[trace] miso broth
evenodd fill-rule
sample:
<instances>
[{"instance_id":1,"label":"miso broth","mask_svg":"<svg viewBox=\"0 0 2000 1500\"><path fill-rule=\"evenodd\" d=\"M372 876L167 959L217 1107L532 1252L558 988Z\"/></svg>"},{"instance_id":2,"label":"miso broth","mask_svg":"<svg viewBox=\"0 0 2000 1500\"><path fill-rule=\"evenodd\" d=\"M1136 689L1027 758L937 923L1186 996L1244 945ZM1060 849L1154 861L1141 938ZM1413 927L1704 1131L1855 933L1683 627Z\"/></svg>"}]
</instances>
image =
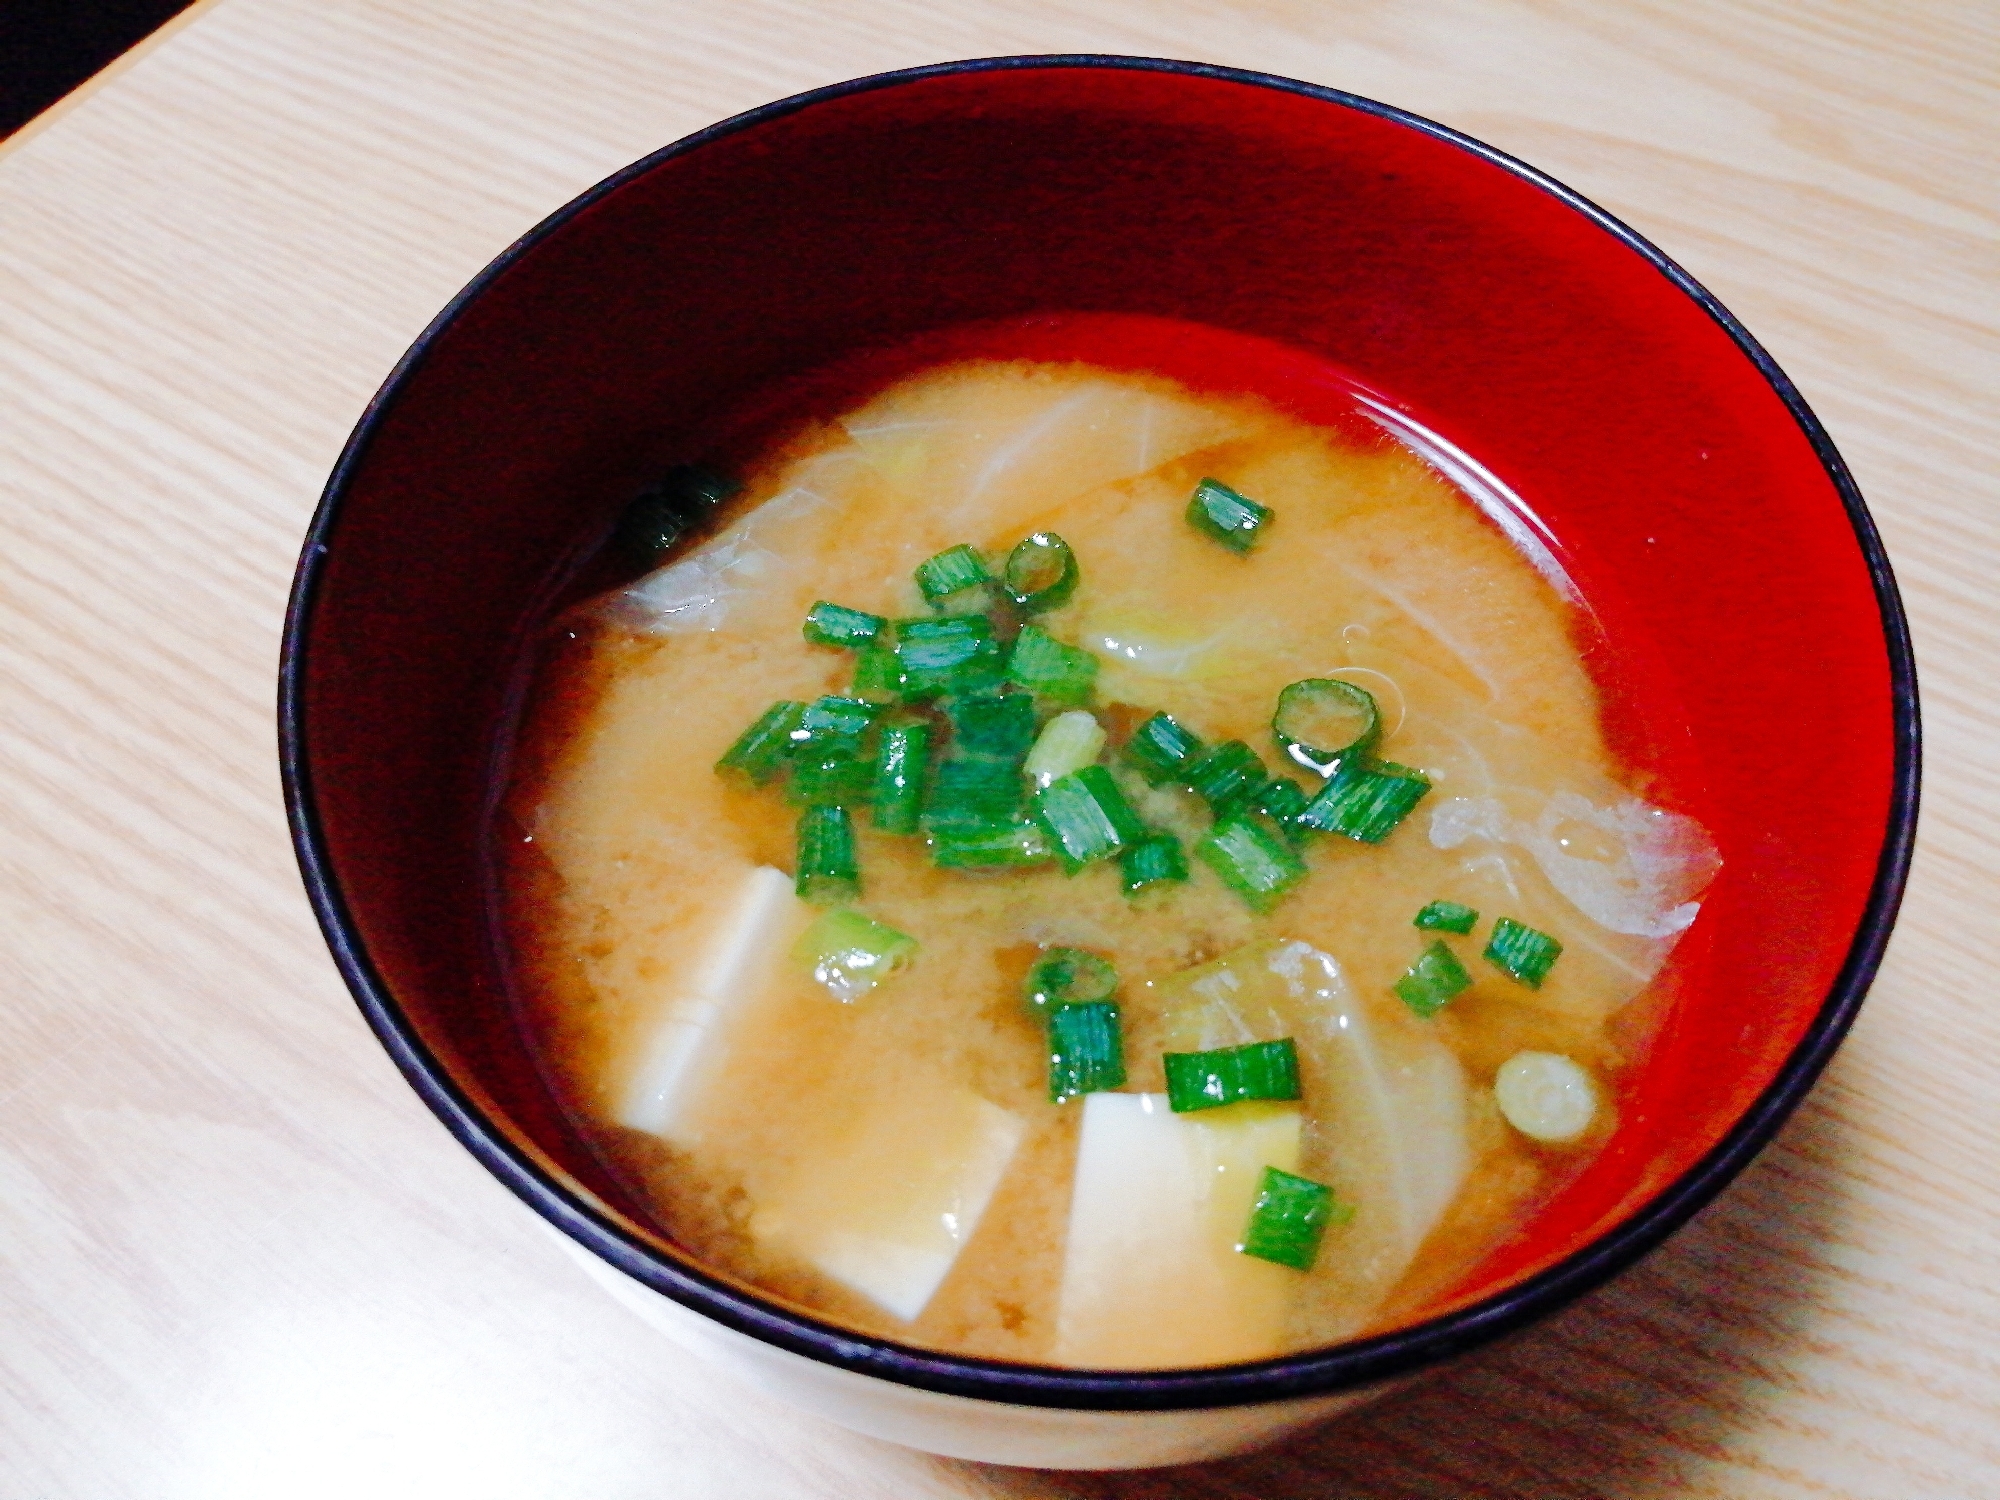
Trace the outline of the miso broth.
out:
<instances>
[{"instance_id":1,"label":"miso broth","mask_svg":"<svg viewBox=\"0 0 2000 1500\"><path fill-rule=\"evenodd\" d=\"M1631 1009L1694 916L1717 856L1698 824L1647 804L1608 748L1576 601L1420 455L1382 431L1309 425L1253 395L1198 394L1163 378L1072 363L962 358L920 371L791 427L750 464L718 524L649 573L567 612L540 664L503 817L504 921L532 1031L570 1109L669 1237L706 1265L842 1324L919 1346L1003 1359L1103 1367L1197 1366L1328 1344L1416 1315L1536 1210L1607 1139L1648 1034ZM865 744L878 759L885 723L922 724L929 762L912 796L939 799L938 765L971 753L954 698L1027 696L1014 728L1072 714L1092 776L1149 834L1172 834L1188 874L1128 893L1123 853L1071 861L1012 745L1023 847L1010 865L940 865L941 828L877 829L866 790L847 793L859 891L815 903L798 895L799 778L717 768L772 704L861 697L878 705ZM1426 787L1375 843L1230 802L1303 868L1267 895L1247 894L1203 844L1232 813L1173 775L1144 775L1133 738L1159 712L1210 748L1241 740L1258 786L1285 775L1311 800L1333 784L1273 741L1273 708L1288 685L1318 680L1363 688L1379 719L1366 762ZM861 653L801 634L820 600L891 623L987 616L993 673L937 697L855 680ZM1113 967L1123 1082L1054 1101L1051 1019L1023 996L1037 961L1059 949L1099 956ZM1170 1109L1162 1057L1290 1040L1300 1097ZM1025 537L1065 542L1080 575L1065 603L1024 614L999 580L932 601L915 580L926 561L959 546L995 574ZM1267 1167L1325 1191L1309 1270L1241 1250ZM812 945L827 910L848 910L911 942L847 972ZM1095 660L1094 680L1001 689L1028 629ZM1190 499L1206 481L1269 512L1246 552L1189 522ZM1561 945L1553 963L1514 972L1486 955L1501 919ZM1570 1108L1548 1141L1519 1128L1525 1108Z\"/></svg>"}]
</instances>

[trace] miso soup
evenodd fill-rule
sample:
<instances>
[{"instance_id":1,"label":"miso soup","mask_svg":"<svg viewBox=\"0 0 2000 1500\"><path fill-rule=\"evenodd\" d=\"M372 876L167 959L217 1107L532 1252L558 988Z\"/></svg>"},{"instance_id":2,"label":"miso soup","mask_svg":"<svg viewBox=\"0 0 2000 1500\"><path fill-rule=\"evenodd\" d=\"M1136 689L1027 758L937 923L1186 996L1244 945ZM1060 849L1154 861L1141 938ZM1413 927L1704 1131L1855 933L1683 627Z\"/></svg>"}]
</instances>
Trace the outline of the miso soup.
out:
<instances>
[{"instance_id":1,"label":"miso soup","mask_svg":"<svg viewBox=\"0 0 2000 1500\"><path fill-rule=\"evenodd\" d=\"M710 518L651 570L562 614L539 665L500 826L505 922L529 1025L570 1110L667 1236L705 1265L834 1322L915 1345L985 1357L1099 1368L1199 1366L1324 1345L1414 1317L1531 1215L1609 1137L1648 1034L1631 1009L1690 922L1718 858L1697 823L1648 803L1608 747L1581 614L1549 558L1527 554L1422 455L1370 420L1312 426L1255 394L1197 393L1160 376L1069 362L954 358L792 423L722 487L684 471L633 525Z\"/></svg>"}]
</instances>

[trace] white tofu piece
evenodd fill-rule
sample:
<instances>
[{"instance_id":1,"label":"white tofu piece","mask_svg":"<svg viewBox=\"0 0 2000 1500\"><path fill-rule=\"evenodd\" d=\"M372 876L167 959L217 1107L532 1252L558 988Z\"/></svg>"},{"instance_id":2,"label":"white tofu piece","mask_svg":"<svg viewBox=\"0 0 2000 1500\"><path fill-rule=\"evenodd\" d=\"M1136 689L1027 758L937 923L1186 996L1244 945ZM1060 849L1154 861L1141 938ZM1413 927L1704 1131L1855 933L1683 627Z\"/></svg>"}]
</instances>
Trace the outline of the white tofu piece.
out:
<instances>
[{"instance_id":1,"label":"white tofu piece","mask_svg":"<svg viewBox=\"0 0 2000 1500\"><path fill-rule=\"evenodd\" d=\"M1099 1093L1086 1096L1073 1191L1055 1353L1058 1363L1099 1368L1166 1368L1262 1358L1279 1352L1286 1309L1300 1273L1239 1253L1264 1168L1297 1171L1302 1115L1296 1104L1243 1104L1182 1115L1171 1113L1166 1095Z\"/></svg>"},{"instance_id":2,"label":"white tofu piece","mask_svg":"<svg viewBox=\"0 0 2000 1500\"><path fill-rule=\"evenodd\" d=\"M907 1322L921 1315L974 1233L1026 1132L1025 1121L963 1087L914 1070L894 1096L867 1101L855 1116L820 1140L820 1149L801 1159L784 1182L762 1195L750 1222L751 1233L763 1244L786 1251Z\"/></svg>"},{"instance_id":3,"label":"white tofu piece","mask_svg":"<svg viewBox=\"0 0 2000 1500\"><path fill-rule=\"evenodd\" d=\"M733 1026L767 991L776 962L788 952L812 910L795 895L792 880L774 867L762 866L750 870L728 905L699 964L688 975L639 1044L637 1061L616 1101L616 1122L685 1146L694 1139L696 1109Z\"/></svg>"}]
</instances>

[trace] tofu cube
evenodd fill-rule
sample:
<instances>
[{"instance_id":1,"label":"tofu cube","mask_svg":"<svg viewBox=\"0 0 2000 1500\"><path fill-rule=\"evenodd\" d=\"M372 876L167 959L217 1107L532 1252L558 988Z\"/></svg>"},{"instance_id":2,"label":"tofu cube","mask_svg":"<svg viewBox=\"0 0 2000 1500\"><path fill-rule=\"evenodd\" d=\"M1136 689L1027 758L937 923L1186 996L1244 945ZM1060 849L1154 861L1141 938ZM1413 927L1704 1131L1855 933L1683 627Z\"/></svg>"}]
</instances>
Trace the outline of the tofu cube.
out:
<instances>
[{"instance_id":1,"label":"tofu cube","mask_svg":"<svg viewBox=\"0 0 2000 1500\"><path fill-rule=\"evenodd\" d=\"M616 1122L686 1147L697 1137L697 1106L733 1027L767 990L777 961L788 952L812 910L795 896L791 879L775 868L763 866L748 871L727 907L703 957L668 1002L639 1045L637 1061L616 1101Z\"/></svg>"},{"instance_id":2,"label":"tofu cube","mask_svg":"<svg viewBox=\"0 0 2000 1500\"><path fill-rule=\"evenodd\" d=\"M1173 1114L1164 1094L1095 1093L1086 1097L1073 1191L1055 1353L1058 1363L1097 1368L1164 1368L1256 1359L1279 1353L1285 1311L1299 1273L1239 1253L1264 1168L1297 1171L1302 1115L1294 1104L1245 1103L1183 1116Z\"/></svg>"},{"instance_id":3,"label":"tofu cube","mask_svg":"<svg viewBox=\"0 0 2000 1500\"><path fill-rule=\"evenodd\" d=\"M974 1233L1026 1132L1025 1121L961 1086L915 1071L893 1095L871 1099L758 1203L749 1226L760 1243L791 1254L907 1322L921 1315Z\"/></svg>"}]
</instances>

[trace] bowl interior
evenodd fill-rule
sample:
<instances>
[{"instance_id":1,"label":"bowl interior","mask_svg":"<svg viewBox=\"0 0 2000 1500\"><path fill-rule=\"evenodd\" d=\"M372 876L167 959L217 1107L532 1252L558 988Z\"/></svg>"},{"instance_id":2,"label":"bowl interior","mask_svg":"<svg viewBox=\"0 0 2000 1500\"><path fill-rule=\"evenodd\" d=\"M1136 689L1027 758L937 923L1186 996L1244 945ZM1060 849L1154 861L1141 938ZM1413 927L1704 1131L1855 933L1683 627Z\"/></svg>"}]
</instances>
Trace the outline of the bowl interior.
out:
<instances>
[{"instance_id":1,"label":"bowl interior","mask_svg":"<svg viewBox=\"0 0 2000 1500\"><path fill-rule=\"evenodd\" d=\"M947 72L778 107L633 169L561 215L463 296L387 386L336 474L294 643L307 849L345 908L344 940L392 999L387 1018L472 1102L492 1138L617 1210L620 1192L562 1121L509 1019L484 920L478 832L491 798L489 754L522 630L553 572L663 460L700 448L704 421L776 380L943 325L1069 309L1180 319L1263 337L1342 365L1475 457L1511 489L1558 552L1621 654L1613 724L1640 747L1662 704L1685 729L1663 797L1706 823L1727 859L1695 932L1670 966L1678 1003L1611 1147L1456 1296L1467 1304L1578 1252L1691 1170L1778 1075L1823 1008L1860 925L1885 847L1896 776L1892 667L1868 560L1823 460L1771 382L1711 313L1647 259L1545 185L1426 129L1309 93L1183 70L1042 66Z\"/></svg>"}]
</instances>

